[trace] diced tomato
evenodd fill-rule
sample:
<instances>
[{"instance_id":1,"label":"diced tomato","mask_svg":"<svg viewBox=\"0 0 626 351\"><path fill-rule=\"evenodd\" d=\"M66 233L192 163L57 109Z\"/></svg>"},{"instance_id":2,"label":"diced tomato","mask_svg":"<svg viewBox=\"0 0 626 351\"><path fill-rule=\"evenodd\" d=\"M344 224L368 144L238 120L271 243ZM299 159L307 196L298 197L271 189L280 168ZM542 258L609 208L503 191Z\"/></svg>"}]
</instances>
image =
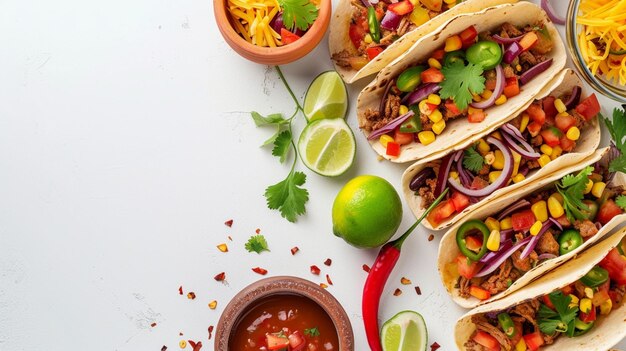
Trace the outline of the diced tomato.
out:
<instances>
[{"instance_id":1,"label":"diced tomato","mask_svg":"<svg viewBox=\"0 0 626 351\"><path fill-rule=\"evenodd\" d=\"M610 199L600 206L596 219L598 221L603 225L607 223L614 217L622 213L623 212L621 208L615 204L615 202L611 199Z\"/></svg>"},{"instance_id":2,"label":"diced tomato","mask_svg":"<svg viewBox=\"0 0 626 351\"><path fill-rule=\"evenodd\" d=\"M571 226L571 224L569 220L566 215L562 215L562 216L556 219L558 223L562 226L566 228Z\"/></svg>"},{"instance_id":3,"label":"diced tomato","mask_svg":"<svg viewBox=\"0 0 626 351\"><path fill-rule=\"evenodd\" d=\"M542 128L542 125L538 123L534 122L532 122L528 124L527 129L532 136L534 136L538 135Z\"/></svg>"},{"instance_id":4,"label":"diced tomato","mask_svg":"<svg viewBox=\"0 0 626 351\"><path fill-rule=\"evenodd\" d=\"M608 293L608 290L604 291L599 291L595 292L593 296L592 301L593 306L599 306L606 301L610 299L610 297Z\"/></svg>"},{"instance_id":5,"label":"diced tomato","mask_svg":"<svg viewBox=\"0 0 626 351\"><path fill-rule=\"evenodd\" d=\"M294 42L299 39L301 37L291 32L284 28L281 28L281 32L280 34L283 45L286 45Z\"/></svg>"},{"instance_id":6,"label":"diced tomato","mask_svg":"<svg viewBox=\"0 0 626 351\"><path fill-rule=\"evenodd\" d=\"M474 26L470 26L458 35L461 39L462 43L462 47L465 49L474 44L475 41L478 34L477 30Z\"/></svg>"},{"instance_id":7,"label":"diced tomato","mask_svg":"<svg viewBox=\"0 0 626 351\"><path fill-rule=\"evenodd\" d=\"M441 49L434 51L431 57L437 59L435 60L441 61L444 59L445 55L445 51L444 49Z\"/></svg>"},{"instance_id":8,"label":"diced tomato","mask_svg":"<svg viewBox=\"0 0 626 351\"><path fill-rule=\"evenodd\" d=\"M458 273L467 279L471 279L478 273L479 269L479 262L473 262L466 257L462 254L459 254L456 259Z\"/></svg>"},{"instance_id":9,"label":"diced tomato","mask_svg":"<svg viewBox=\"0 0 626 351\"><path fill-rule=\"evenodd\" d=\"M496 349L494 350L498 350L500 349L500 345L496 338L487 333L483 331L479 330L480 331L477 331L473 338L474 341L479 344L491 350Z\"/></svg>"},{"instance_id":10,"label":"diced tomato","mask_svg":"<svg viewBox=\"0 0 626 351\"><path fill-rule=\"evenodd\" d=\"M375 12L376 12L376 16L379 21L381 21L384 16L385 12L384 11L381 7L376 7Z\"/></svg>"},{"instance_id":11,"label":"diced tomato","mask_svg":"<svg viewBox=\"0 0 626 351\"><path fill-rule=\"evenodd\" d=\"M266 341L268 349L269 350L280 350L283 348L288 348L290 343L288 338L286 337L282 337L271 334L267 334L266 337Z\"/></svg>"},{"instance_id":12,"label":"diced tomato","mask_svg":"<svg viewBox=\"0 0 626 351\"><path fill-rule=\"evenodd\" d=\"M386 154L389 156L396 157L400 155L400 144L391 141L387 143Z\"/></svg>"},{"instance_id":13,"label":"diced tomato","mask_svg":"<svg viewBox=\"0 0 626 351\"><path fill-rule=\"evenodd\" d=\"M445 103L445 107L451 117L455 117L461 114L463 113L461 112L452 99L447 99Z\"/></svg>"},{"instance_id":14,"label":"diced tomato","mask_svg":"<svg viewBox=\"0 0 626 351\"><path fill-rule=\"evenodd\" d=\"M427 219L432 226L437 226L444 220L448 218L453 214L454 214L455 210L454 206L451 201L445 200L438 205L428 214Z\"/></svg>"},{"instance_id":15,"label":"diced tomato","mask_svg":"<svg viewBox=\"0 0 626 351\"><path fill-rule=\"evenodd\" d=\"M301 351L305 350L306 346L306 340L303 335L298 331L294 332L288 336L290 349L292 351Z\"/></svg>"},{"instance_id":16,"label":"diced tomato","mask_svg":"<svg viewBox=\"0 0 626 351\"><path fill-rule=\"evenodd\" d=\"M515 97L513 96L519 95L520 91L519 84L518 80L516 76L512 77L510 77L505 79L505 86L503 92L504 95L508 98Z\"/></svg>"},{"instance_id":17,"label":"diced tomato","mask_svg":"<svg viewBox=\"0 0 626 351\"><path fill-rule=\"evenodd\" d=\"M525 51L529 50L532 46L536 44L538 40L538 35L534 32L527 32L522 38L519 42L520 46L522 47L523 51Z\"/></svg>"},{"instance_id":18,"label":"diced tomato","mask_svg":"<svg viewBox=\"0 0 626 351\"><path fill-rule=\"evenodd\" d=\"M366 30L362 28L363 27L357 24L351 24L349 30L349 36L351 41L356 49L360 48L361 43L363 40L366 33Z\"/></svg>"},{"instance_id":19,"label":"diced tomato","mask_svg":"<svg viewBox=\"0 0 626 351\"><path fill-rule=\"evenodd\" d=\"M490 298L492 294L488 291L480 287L472 285L471 287L470 285L470 295L474 296L480 300L485 300Z\"/></svg>"},{"instance_id":20,"label":"diced tomato","mask_svg":"<svg viewBox=\"0 0 626 351\"><path fill-rule=\"evenodd\" d=\"M528 349L532 351L538 350L544 343L544 340L540 332L541 331L536 331L535 333L529 334L523 336L524 341Z\"/></svg>"},{"instance_id":21,"label":"diced tomato","mask_svg":"<svg viewBox=\"0 0 626 351\"><path fill-rule=\"evenodd\" d=\"M444 76L440 70L436 68L432 67L425 70L421 73L421 78L423 83L438 83L443 81L444 80Z\"/></svg>"},{"instance_id":22,"label":"diced tomato","mask_svg":"<svg viewBox=\"0 0 626 351\"><path fill-rule=\"evenodd\" d=\"M566 137L566 135L564 135L560 138L559 142L561 149L566 152L570 152L575 148L576 144L576 142L571 140Z\"/></svg>"},{"instance_id":23,"label":"diced tomato","mask_svg":"<svg viewBox=\"0 0 626 351\"><path fill-rule=\"evenodd\" d=\"M516 232L528 230L536 221L535 216L532 211L530 209L514 213L511 217L512 224L513 228Z\"/></svg>"},{"instance_id":24,"label":"diced tomato","mask_svg":"<svg viewBox=\"0 0 626 351\"><path fill-rule=\"evenodd\" d=\"M558 113L554 104L554 101L557 99L553 96L552 95L545 97L542 101L543 109L546 115L546 117L550 118L551 117L555 117Z\"/></svg>"},{"instance_id":25,"label":"diced tomato","mask_svg":"<svg viewBox=\"0 0 626 351\"><path fill-rule=\"evenodd\" d=\"M557 129L552 127L541 131L541 135L544 143L551 147L555 146L560 145L560 140L561 136L563 136L561 132Z\"/></svg>"},{"instance_id":26,"label":"diced tomato","mask_svg":"<svg viewBox=\"0 0 626 351\"><path fill-rule=\"evenodd\" d=\"M582 322L587 323L591 322L596 320L597 317L596 312L596 308L593 306L592 306L590 311L587 313L580 311L579 318Z\"/></svg>"},{"instance_id":27,"label":"diced tomato","mask_svg":"<svg viewBox=\"0 0 626 351\"><path fill-rule=\"evenodd\" d=\"M566 133L569 128L576 125L576 119L572 116L568 114L569 115L556 115L555 120L555 126L563 132Z\"/></svg>"},{"instance_id":28,"label":"diced tomato","mask_svg":"<svg viewBox=\"0 0 626 351\"><path fill-rule=\"evenodd\" d=\"M450 200L453 204L455 208L456 211L459 212L463 211L463 210L470 205L469 197L459 192L454 192L451 197Z\"/></svg>"},{"instance_id":29,"label":"diced tomato","mask_svg":"<svg viewBox=\"0 0 626 351\"><path fill-rule=\"evenodd\" d=\"M595 94L596 93L591 94L591 95L581 102L578 105L575 109L585 120L589 120L597 115L600 111L600 105Z\"/></svg>"},{"instance_id":30,"label":"diced tomato","mask_svg":"<svg viewBox=\"0 0 626 351\"><path fill-rule=\"evenodd\" d=\"M555 310L555 307L549 297L549 295L543 295L542 298L543 303L551 309Z\"/></svg>"},{"instance_id":31,"label":"diced tomato","mask_svg":"<svg viewBox=\"0 0 626 351\"><path fill-rule=\"evenodd\" d=\"M470 236L465 237L465 243L467 248L472 251L477 252L481 249L483 244L482 240L483 239L473 235L468 235Z\"/></svg>"},{"instance_id":32,"label":"diced tomato","mask_svg":"<svg viewBox=\"0 0 626 351\"><path fill-rule=\"evenodd\" d=\"M486 117L486 115L483 110L476 110L469 114L468 115L468 122L473 123L479 123L483 121Z\"/></svg>"},{"instance_id":33,"label":"diced tomato","mask_svg":"<svg viewBox=\"0 0 626 351\"><path fill-rule=\"evenodd\" d=\"M569 295L573 293L574 291L572 285L568 285L564 287L561 290L564 295Z\"/></svg>"},{"instance_id":34,"label":"diced tomato","mask_svg":"<svg viewBox=\"0 0 626 351\"><path fill-rule=\"evenodd\" d=\"M529 115L530 119L537 123L541 125L545 122L546 115L541 105L533 103L527 108L526 113Z\"/></svg>"},{"instance_id":35,"label":"diced tomato","mask_svg":"<svg viewBox=\"0 0 626 351\"><path fill-rule=\"evenodd\" d=\"M400 132L397 128L394 133L394 141L399 144L404 145L412 143L414 140L414 133L406 133Z\"/></svg>"},{"instance_id":36,"label":"diced tomato","mask_svg":"<svg viewBox=\"0 0 626 351\"><path fill-rule=\"evenodd\" d=\"M471 189L477 190L482 189L488 186L489 184L487 181L479 177L474 177L474 178L470 186Z\"/></svg>"},{"instance_id":37,"label":"diced tomato","mask_svg":"<svg viewBox=\"0 0 626 351\"><path fill-rule=\"evenodd\" d=\"M371 47L368 47L366 50L367 55L369 60L372 60L382 52L383 52L384 48L380 46L375 46Z\"/></svg>"},{"instance_id":38,"label":"diced tomato","mask_svg":"<svg viewBox=\"0 0 626 351\"><path fill-rule=\"evenodd\" d=\"M618 250L614 247L605 258L601 261L599 265L603 268L607 270L612 281L619 285L626 285L626 258L620 255Z\"/></svg>"},{"instance_id":39,"label":"diced tomato","mask_svg":"<svg viewBox=\"0 0 626 351\"><path fill-rule=\"evenodd\" d=\"M400 16L403 16L413 11L413 4L408 0L404 0L396 3L389 4L387 8L391 11Z\"/></svg>"}]
</instances>

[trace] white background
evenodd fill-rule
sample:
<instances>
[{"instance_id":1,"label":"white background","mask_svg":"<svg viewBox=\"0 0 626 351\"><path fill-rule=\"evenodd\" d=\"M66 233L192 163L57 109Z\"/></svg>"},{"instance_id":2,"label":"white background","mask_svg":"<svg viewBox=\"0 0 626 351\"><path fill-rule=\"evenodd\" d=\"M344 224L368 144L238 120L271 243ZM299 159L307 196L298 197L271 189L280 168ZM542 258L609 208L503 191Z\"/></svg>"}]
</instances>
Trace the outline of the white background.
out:
<instances>
[{"instance_id":1,"label":"white background","mask_svg":"<svg viewBox=\"0 0 626 351\"><path fill-rule=\"evenodd\" d=\"M406 166L380 162L356 127L354 102L365 81L349 88L352 105L347 118L358 139L357 161L347 175L334 179L320 177L297 165L308 174L306 188L311 192L306 215L293 225L267 209L262 195L266 186L285 178L289 168L259 146L272 132L255 128L247 111L292 113L294 105L272 69L243 60L224 43L215 25L211 1L185 0L84 1L72 0L1 0L0 13L0 350L160 350L163 344L176 351L181 338L204 341L204 350L213 350L206 328L216 323L223 308L237 291L261 277L249 270L257 265L269 269L269 275L294 275L321 282L323 278L310 275L309 266L316 263L336 284L329 289L345 307L354 325L357 351L367 350L360 312L361 288L366 276L360 266L372 263L378 251L354 249L332 235L330 211L334 196L346 181L359 174L382 175L399 189L401 173ZM421 228L406 242L401 259L382 298L380 318L385 320L403 309L413 309L425 315L431 342L438 341L444 351L454 349L451 334L455 320L463 311L451 302L440 283L435 264L438 239L428 243L428 232ZM304 59L282 68L300 98L315 75L331 68L326 41ZM268 240L272 252L259 255L245 252L243 244L258 227ZM391 295L404 275L422 288L419 297L410 285L399 298ZM415 220L406 207L401 232ZM193 301L177 294L180 286L198 296ZM214 274L227 271L227 285L213 281ZM227 241L230 253L218 253L216 245ZM302 250L293 258L288 249L297 245ZM206 306L211 299L220 303L215 311ZM330 256L332 268L321 263ZM232 229L222 223L233 218ZM295 129L304 127L301 117Z\"/></svg>"}]
</instances>

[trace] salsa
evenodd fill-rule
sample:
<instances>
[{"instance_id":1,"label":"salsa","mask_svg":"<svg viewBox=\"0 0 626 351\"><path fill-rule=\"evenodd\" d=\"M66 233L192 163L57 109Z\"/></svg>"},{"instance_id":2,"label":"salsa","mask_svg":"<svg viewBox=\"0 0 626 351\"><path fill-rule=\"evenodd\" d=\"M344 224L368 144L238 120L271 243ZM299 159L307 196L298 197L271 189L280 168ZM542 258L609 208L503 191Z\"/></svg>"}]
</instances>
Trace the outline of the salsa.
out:
<instances>
[{"instance_id":1,"label":"salsa","mask_svg":"<svg viewBox=\"0 0 626 351\"><path fill-rule=\"evenodd\" d=\"M262 299L244 315L237 325L228 349L240 351L252 350L265 351L275 350L288 351L339 351L338 335L333 322L326 312L317 304L308 298L298 295L276 295Z\"/></svg>"}]
</instances>

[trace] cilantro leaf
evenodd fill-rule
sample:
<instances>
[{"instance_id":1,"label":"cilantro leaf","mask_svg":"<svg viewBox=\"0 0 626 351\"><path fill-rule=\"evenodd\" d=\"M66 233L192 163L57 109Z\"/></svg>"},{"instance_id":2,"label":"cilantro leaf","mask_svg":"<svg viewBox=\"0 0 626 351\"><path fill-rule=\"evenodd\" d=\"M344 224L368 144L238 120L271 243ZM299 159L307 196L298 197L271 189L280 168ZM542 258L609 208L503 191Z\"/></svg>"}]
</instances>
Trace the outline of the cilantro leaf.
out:
<instances>
[{"instance_id":1,"label":"cilantro leaf","mask_svg":"<svg viewBox=\"0 0 626 351\"><path fill-rule=\"evenodd\" d=\"M305 329L304 334L309 336L314 337L320 336L320 333L317 327L312 327L314 328Z\"/></svg>"},{"instance_id":2,"label":"cilantro leaf","mask_svg":"<svg viewBox=\"0 0 626 351\"><path fill-rule=\"evenodd\" d=\"M464 154L463 163L464 167L476 173L480 171L483 167L484 163L484 159L482 155L475 150L475 144L465 150Z\"/></svg>"},{"instance_id":3,"label":"cilantro leaf","mask_svg":"<svg viewBox=\"0 0 626 351\"><path fill-rule=\"evenodd\" d=\"M247 242L245 244L245 249L249 252L255 252L259 254L264 251L269 251L267 242L263 235L258 234L260 235L255 235L251 236Z\"/></svg>"},{"instance_id":4,"label":"cilantro leaf","mask_svg":"<svg viewBox=\"0 0 626 351\"><path fill-rule=\"evenodd\" d=\"M283 115L279 113L273 114L267 115L269 116L264 116L255 111L251 111L251 116L254 122L257 127L261 126L281 124L287 123L290 121L284 119Z\"/></svg>"},{"instance_id":5,"label":"cilantro leaf","mask_svg":"<svg viewBox=\"0 0 626 351\"><path fill-rule=\"evenodd\" d=\"M261 147L267 146L268 145L273 144L276 139L281 132L282 130L280 126L279 125L275 133L262 144Z\"/></svg>"},{"instance_id":6,"label":"cilantro leaf","mask_svg":"<svg viewBox=\"0 0 626 351\"><path fill-rule=\"evenodd\" d=\"M567 217L570 222L574 222L577 219L583 219L585 215L581 212L590 210L582 201L584 198L584 192L589 177L593 171L593 167L587 166L576 175L569 174L562 178L560 184L557 184L557 191L563 196L564 202L564 207Z\"/></svg>"},{"instance_id":7,"label":"cilantro leaf","mask_svg":"<svg viewBox=\"0 0 626 351\"><path fill-rule=\"evenodd\" d=\"M609 171L612 172L618 172L616 171L625 172L626 174L626 154L622 154L611 161L609 165Z\"/></svg>"},{"instance_id":8,"label":"cilantro leaf","mask_svg":"<svg viewBox=\"0 0 626 351\"><path fill-rule=\"evenodd\" d=\"M565 295L559 290L548 295L549 299L555 307L554 311L542 303L538 312L538 321L540 330L544 333L549 335L553 335L557 332L567 332L573 325L571 322L576 318L578 311L578 306L569 306L572 300L569 295Z\"/></svg>"},{"instance_id":9,"label":"cilantro leaf","mask_svg":"<svg viewBox=\"0 0 626 351\"><path fill-rule=\"evenodd\" d=\"M307 190L301 187L306 182L306 175L301 172L292 172L284 180L267 188L264 195L267 200L267 204L270 209L278 209L283 217L292 222L296 221L297 216L304 214L306 212L305 205L309 198L309 194Z\"/></svg>"},{"instance_id":10,"label":"cilantro leaf","mask_svg":"<svg viewBox=\"0 0 626 351\"><path fill-rule=\"evenodd\" d=\"M286 130L278 134L273 143L274 147L272 151L272 155L279 157L281 163L284 162L290 150L292 139L292 133L288 130Z\"/></svg>"},{"instance_id":11,"label":"cilantro leaf","mask_svg":"<svg viewBox=\"0 0 626 351\"><path fill-rule=\"evenodd\" d=\"M616 197L615 202L618 206L624 210L626 210L626 196L622 195Z\"/></svg>"},{"instance_id":12,"label":"cilantro leaf","mask_svg":"<svg viewBox=\"0 0 626 351\"><path fill-rule=\"evenodd\" d=\"M600 118L605 124L617 148L624 154L626 143L625 139L626 137L626 110L616 108L613 110L612 121L600 114Z\"/></svg>"},{"instance_id":13,"label":"cilantro leaf","mask_svg":"<svg viewBox=\"0 0 626 351\"><path fill-rule=\"evenodd\" d=\"M282 8L283 12L282 16L285 27L293 32L296 27L301 30L305 31L311 26L318 16L318 10L316 6L308 0L279 0L280 7Z\"/></svg>"},{"instance_id":14,"label":"cilantro leaf","mask_svg":"<svg viewBox=\"0 0 626 351\"><path fill-rule=\"evenodd\" d=\"M459 110L465 110L472 100L472 93L482 93L485 89L485 77L482 76L483 70L481 66L470 63L466 66L460 60L445 66L441 70L445 78L440 84L441 88L440 95L442 99L452 98Z\"/></svg>"}]
</instances>

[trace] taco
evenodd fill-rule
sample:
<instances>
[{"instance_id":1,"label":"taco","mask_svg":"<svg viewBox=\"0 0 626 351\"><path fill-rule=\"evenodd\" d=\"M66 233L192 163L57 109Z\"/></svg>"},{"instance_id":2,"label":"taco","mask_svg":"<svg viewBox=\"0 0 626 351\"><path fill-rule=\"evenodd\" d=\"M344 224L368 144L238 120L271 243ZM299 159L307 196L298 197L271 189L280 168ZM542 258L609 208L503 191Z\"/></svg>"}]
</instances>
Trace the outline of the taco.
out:
<instances>
[{"instance_id":1,"label":"taco","mask_svg":"<svg viewBox=\"0 0 626 351\"><path fill-rule=\"evenodd\" d=\"M493 7L474 14L459 15L443 25L435 32L418 40L405 55L397 59L378 74L375 80L361 91L357 103L357 115L360 128L368 138L372 147L382 156L394 162L406 162L444 154L451 148L469 138L482 135L486 129L501 124L530 102L535 95L564 67L566 57L563 44L556 29L541 8L527 1Z\"/></svg>"},{"instance_id":2,"label":"taco","mask_svg":"<svg viewBox=\"0 0 626 351\"><path fill-rule=\"evenodd\" d=\"M455 328L455 341L459 350L473 351L488 350L606 350L621 341L626 335L624 324L626 309L624 298L626 291L626 256L624 256L626 229L622 229L605 240L532 283L524 289L491 304L481 306L461 317L457 322Z\"/></svg>"},{"instance_id":3,"label":"taco","mask_svg":"<svg viewBox=\"0 0 626 351\"><path fill-rule=\"evenodd\" d=\"M404 54L419 38L430 33L449 19L459 14L476 12L488 7L516 2L517 0L411 0L392 1L388 0L341 0L334 11L331 20L329 38L329 49L335 68L346 82L350 83L378 72L398 57Z\"/></svg>"},{"instance_id":4,"label":"taco","mask_svg":"<svg viewBox=\"0 0 626 351\"><path fill-rule=\"evenodd\" d=\"M597 118L600 108L596 95L588 92L578 77L572 70L566 69L561 72L525 110L483 138L469 138L439 160L431 161L418 161L406 170L402 180L404 196L413 213L418 217L423 213L447 186L451 187L451 196L431 211L424 224L428 229L438 230L451 226L469 212L494 198L522 187L553 172L578 163L592 154L598 147L601 137L600 125Z\"/></svg>"},{"instance_id":5,"label":"taco","mask_svg":"<svg viewBox=\"0 0 626 351\"><path fill-rule=\"evenodd\" d=\"M462 307L470 308L502 298L519 289L544 273L558 266L601 239L616 226L626 220L626 215L620 205L625 198L616 201L622 194L626 185L626 176L621 172L614 173L608 172L609 147L598 151L578 164L553 173L507 195L498 197L478 208L452 227L443 237L440 243L438 255L438 268L441 280L454 301Z\"/></svg>"}]
</instances>

